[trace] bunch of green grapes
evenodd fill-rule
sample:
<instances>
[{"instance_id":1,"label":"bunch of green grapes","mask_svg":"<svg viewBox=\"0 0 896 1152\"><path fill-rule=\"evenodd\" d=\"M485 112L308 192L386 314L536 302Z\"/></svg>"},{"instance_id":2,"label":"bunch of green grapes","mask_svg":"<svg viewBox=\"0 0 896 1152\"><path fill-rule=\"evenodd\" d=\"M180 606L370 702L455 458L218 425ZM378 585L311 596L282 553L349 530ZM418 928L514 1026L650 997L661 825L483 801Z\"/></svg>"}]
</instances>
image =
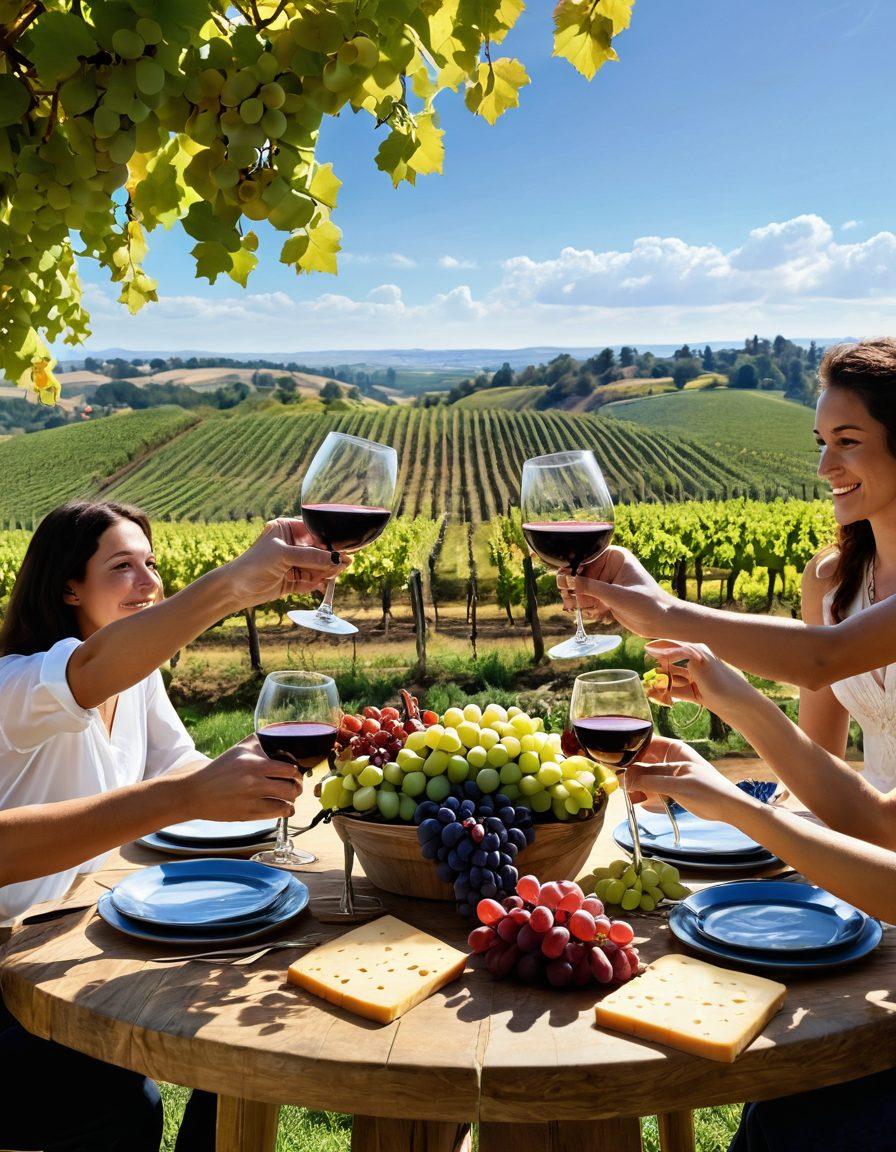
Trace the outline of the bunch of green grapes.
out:
<instances>
[{"instance_id":1,"label":"bunch of green grapes","mask_svg":"<svg viewBox=\"0 0 896 1152\"><path fill-rule=\"evenodd\" d=\"M614 860L608 867L596 867L592 872L580 878L578 882L583 891L596 896L605 904L616 905L627 911L651 912L665 900L680 900L691 894L691 890L680 883L679 870L664 861L644 858L640 874L629 860Z\"/></svg>"}]
</instances>

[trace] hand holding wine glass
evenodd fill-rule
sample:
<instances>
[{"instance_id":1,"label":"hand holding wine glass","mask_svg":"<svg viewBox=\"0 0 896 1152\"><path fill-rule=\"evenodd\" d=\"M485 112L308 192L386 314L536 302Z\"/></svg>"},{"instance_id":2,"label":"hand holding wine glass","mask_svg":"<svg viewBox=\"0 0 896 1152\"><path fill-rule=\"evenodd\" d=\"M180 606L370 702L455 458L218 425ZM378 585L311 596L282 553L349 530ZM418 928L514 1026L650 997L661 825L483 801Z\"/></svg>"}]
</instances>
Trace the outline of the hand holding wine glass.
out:
<instances>
[{"instance_id":1,"label":"hand holding wine glass","mask_svg":"<svg viewBox=\"0 0 896 1152\"><path fill-rule=\"evenodd\" d=\"M576 678L570 704L570 721L579 744L590 758L611 768L619 775L644 754L653 736L652 714L638 674L629 669L612 669L586 673ZM622 789L633 843L633 858L636 871L641 872L642 854L636 815L628 789L624 780ZM664 800L667 812L678 840L677 824L670 804Z\"/></svg>"},{"instance_id":2,"label":"hand holding wine glass","mask_svg":"<svg viewBox=\"0 0 896 1152\"><path fill-rule=\"evenodd\" d=\"M385 529L391 517L397 476L397 456L394 449L376 442L341 433L330 432L312 460L303 480L301 498L303 522L313 541L338 559L338 554L355 552L376 539ZM357 631L357 627L334 614L333 607L336 575L331 575L323 600L316 611L291 611L287 614L293 622L301 626L333 635L348 635Z\"/></svg>"},{"instance_id":3,"label":"hand holding wine glass","mask_svg":"<svg viewBox=\"0 0 896 1152\"><path fill-rule=\"evenodd\" d=\"M594 455L589 451L570 451L529 459L523 466L521 489L522 530L530 549L548 566L556 570L569 569L573 577L582 567L596 559L608 545L613 533L614 515L612 499ZM576 637L551 648L548 654L553 659L579 658L610 651L622 643L619 636L590 637L586 634L581 611L576 609Z\"/></svg>"},{"instance_id":4,"label":"hand holding wine glass","mask_svg":"<svg viewBox=\"0 0 896 1152\"><path fill-rule=\"evenodd\" d=\"M334 746L342 715L337 687L332 678L318 673L299 671L284 671L269 674L265 679L255 711L255 730L260 744L267 757L295 765L302 774L308 773L327 759ZM278 820L277 840L274 849L260 852L251 858L255 861L280 867L293 867L314 862L316 858L312 853L295 850L288 834L288 817Z\"/></svg>"}]
</instances>

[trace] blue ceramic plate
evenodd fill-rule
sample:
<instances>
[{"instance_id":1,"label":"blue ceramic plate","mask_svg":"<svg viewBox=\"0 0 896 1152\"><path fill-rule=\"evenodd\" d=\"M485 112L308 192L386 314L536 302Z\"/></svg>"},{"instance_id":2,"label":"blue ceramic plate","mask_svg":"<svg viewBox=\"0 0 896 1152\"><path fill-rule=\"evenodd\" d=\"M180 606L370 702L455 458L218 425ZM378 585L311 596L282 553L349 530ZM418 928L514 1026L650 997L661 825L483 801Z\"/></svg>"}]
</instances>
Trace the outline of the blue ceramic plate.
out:
<instances>
[{"instance_id":1,"label":"blue ceramic plate","mask_svg":"<svg viewBox=\"0 0 896 1152\"><path fill-rule=\"evenodd\" d=\"M688 948L711 959L746 969L784 973L802 973L832 969L854 962L864 957L877 947L882 937L882 928L876 920L867 917L862 931L855 939L839 948L813 953L762 952L724 946L702 936L693 913L683 903L674 907L669 917L669 926L674 935Z\"/></svg>"},{"instance_id":2,"label":"blue ceramic plate","mask_svg":"<svg viewBox=\"0 0 896 1152\"><path fill-rule=\"evenodd\" d=\"M156 832L140 838L137 843L169 857L183 857L192 859L203 858L222 858L226 857L241 858L250 856L256 852L274 846L275 836L254 842L225 845L218 844L208 847L178 844L164 840Z\"/></svg>"},{"instance_id":3,"label":"blue ceramic plate","mask_svg":"<svg viewBox=\"0 0 896 1152\"><path fill-rule=\"evenodd\" d=\"M289 877L284 871L246 860L209 858L169 862L135 872L116 885L111 894L115 908L129 918L165 927L188 928L235 920L256 914L269 907L286 889Z\"/></svg>"},{"instance_id":4,"label":"blue ceramic plate","mask_svg":"<svg viewBox=\"0 0 896 1152\"><path fill-rule=\"evenodd\" d=\"M112 927L126 935L147 942L170 945L192 945L209 946L250 940L265 934L301 913L310 901L307 887L294 876L288 875L285 894L261 920L256 919L251 922L228 923L214 926L200 932L194 928L181 930L136 921L118 911L112 900L112 893L103 893L98 902L97 909L102 919Z\"/></svg>"},{"instance_id":5,"label":"blue ceramic plate","mask_svg":"<svg viewBox=\"0 0 896 1152\"><path fill-rule=\"evenodd\" d=\"M665 813L647 811L640 807L637 812L639 830L643 847L658 850L669 856L678 856L696 859L713 856L739 857L760 854L766 850L735 827L721 822L704 820L685 810L675 813L681 835L680 846L674 844L674 834L669 820ZM616 830L630 842L630 833L626 822Z\"/></svg>"},{"instance_id":6,"label":"blue ceramic plate","mask_svg":"<svg viewBox=\"0 0 896 1152\"><path fill-rule=\"evenodd\" d=\"M230 846L247 843L254 843L272 838L276 832L276 821L269 819L230 822L212 821L196 819L160 829L157 834L161 839L182 845L213 847L219 844Z\"/></svg>"},{"instance_id":7,"label":"blue ceramic plate","mask_svg":"<svg viewBox=\"0 0 896 1152\"><path fill-rule=\"evenodd\" d=\"M734 882L705 889L683 901L695 916L698 929L704 937L724 946L762 952L816 952L840 947L853 941L861 934L867 917L859 910L821 889L806 883L763 880Z\"/></svg>"}]
</instances>

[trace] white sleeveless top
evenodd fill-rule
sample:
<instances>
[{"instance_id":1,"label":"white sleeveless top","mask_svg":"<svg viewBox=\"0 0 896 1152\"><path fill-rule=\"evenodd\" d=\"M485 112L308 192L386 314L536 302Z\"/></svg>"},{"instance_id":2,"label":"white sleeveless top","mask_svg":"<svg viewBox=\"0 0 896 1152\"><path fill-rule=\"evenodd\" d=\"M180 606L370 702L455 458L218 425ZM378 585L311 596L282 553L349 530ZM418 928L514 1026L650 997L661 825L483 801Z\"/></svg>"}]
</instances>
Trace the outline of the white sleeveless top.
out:
<instances>
[{"instance_id":1,"label":"white sleeveless top","mask_svg":"<svg viewBox=\"0 0 896 1152\"><path fill-rule=\"evenodd\" d=\"M863 777L883 793L896 789L896 661L884 668L865 672L833 683L831 687L837 699L860 726L863 732L864 764ZM851 616L871 606L867 589L867 578L863 577L859 591L844 615ZM834 588L823 596L823 618L826 625L834 624L831 607L835 592Z\"/></svg>"}]
</instances>

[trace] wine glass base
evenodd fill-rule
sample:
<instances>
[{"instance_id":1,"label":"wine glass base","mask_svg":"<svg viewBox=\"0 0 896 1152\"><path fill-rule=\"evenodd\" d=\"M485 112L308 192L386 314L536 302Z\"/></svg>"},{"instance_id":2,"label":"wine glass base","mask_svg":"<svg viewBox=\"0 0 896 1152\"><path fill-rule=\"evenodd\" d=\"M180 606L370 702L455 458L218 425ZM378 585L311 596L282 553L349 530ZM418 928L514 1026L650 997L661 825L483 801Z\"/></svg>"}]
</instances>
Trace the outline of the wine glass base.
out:
<instances>
[{"instance_id":1,"label":"wine glass base","mask_svg":"<svg viewBox=\"0 0 896 1152\"><path fill-rule=\"evenodd\" d=\"M250 861L285 870L298 870L303 867L318 862L318 857L311 852L300 850L294 850L287 853L279 853L274 849L267 849L253 855Z\"/></svg>"},{"instance_id":2,"label":"wine glass base","mask_svg":"<svg viewBox=\"0 0 896 1152\"><path fill-rule=\"evenodd\" d=\"M330 635L339 636L351 635L358 632L358 628L349 622L337 616L321 617L316 610L290 610L287 614L291 621L298 626Z\"/></svg>"},{"instance_id":3,"label":"wine glass base","mask_svg":"<svg viewBox=\"0 0 896 1152\"><path fill-rule=\"evenodd\" d=\"M582 658L598 655L612 651L622 643L621 636L589 636L584 642L572 638L553 647L548 652L548 656L553 660Z\"/></svg>"}]
</instances>

